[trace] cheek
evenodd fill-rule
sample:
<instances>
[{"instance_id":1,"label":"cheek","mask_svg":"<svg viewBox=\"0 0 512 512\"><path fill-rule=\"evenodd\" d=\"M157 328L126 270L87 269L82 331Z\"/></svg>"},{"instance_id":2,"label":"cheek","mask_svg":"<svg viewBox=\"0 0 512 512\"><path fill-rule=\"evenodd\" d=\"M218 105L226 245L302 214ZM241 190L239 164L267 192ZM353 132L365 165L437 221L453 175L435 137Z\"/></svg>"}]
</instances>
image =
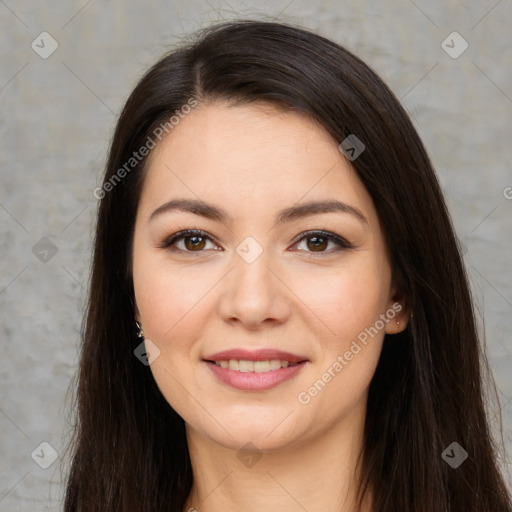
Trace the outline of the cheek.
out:
<instances>
[{"instance_id":1,"label":"cheek","mask_svg":"<svg viewBox=\"0 0 512 512\"><path fill-rule=\"evenodd\" d=\"M317 336L321 350L312 376L296 397L309 416L322 416L326 425L334 424L341 418L347 416L365 396L378 363L385 333L379 316L385 312L388 297L389 283L386 273L378 271L364 272L360 268L360 272L344 272L326 279L315 291L309 293L307 304L315 313L321 332Z\"/></svg>"},{"instance_id":2,"label":"cheek","mask_svg":"<svg viewBox=\"0 0 512 512\"><path fill-rule=\"evenodd\" d=\"M193 329L198 323L193 321L194 312L200 310L200 303L202 298L214 286L215 282L211 274L198 275L197 269L191 270L163 263L154 258L145 258L142 252L139 258L135 252L133 274L135 295L143 324L144 331L149 337L162 342L173 337L174 332L179 332L186 337L186 330ZM190 279L193 273L194 279Z\"/></svg>"},{"instance_id":3,"label":"cheek","mask_svg":"<svg viewBox=\"0 0 512 512\"><path fill-rule=\"evenodd\" d=\"M200 279L195 270L193 282L190 278L192 271L160 263L149 258L145 260L143 252L138 259L134 254L134 266L133 270L135 294L143 326L145 337L157 345L160 351L159 357L151 364L150 369L158 387L167 401L179 415L187 419L195 405L190 401L190 396L184 389L197 389L201 384L190 370L190 361L200 357L192 341L200 339L205 320L204 304L207 299L204 295L215 285L212 276L205 274Z\"/></svg>"},{"instance_id":4,"label":"cheek","mask_svg":"<svg viewBox=\"0 0 512 512\"><path fill-rule=\"evenodd\" d=\"M380 314L384 313L388 301L390 285L390 273L386 264L376 264L372 261L371 263L357 262L335 272L316 273L316 275L303 274L301 278L296 281L297 286L294 290L298 296L313 313L319 328L325 335L325 348L333 347L337 349L341 349L363 330L375 324Z\"/></svg>"},{"instance_id":5,"label":"cheek","mask_svg":"<svg viewBox=\"0 0 512 512\"><path fill-rule=\"evenodd\" d=\"M311 410L325 415L327 421L334 421L341 415L347 414L363 396L371 381L380 356L384 334L383 324L379 319L386 309L388 302L391 277L391 271L385 259L370 258L355 259L342 269L327 276L317 275L315 279L302 279L302 287L298 293L307 298L304 302L316 314L313 316L320 348L314 377L303 390L302 398L310 399L314 404ZM332 403L337 403L338 407L332 409Z\"/></svg>"}]
</instances>

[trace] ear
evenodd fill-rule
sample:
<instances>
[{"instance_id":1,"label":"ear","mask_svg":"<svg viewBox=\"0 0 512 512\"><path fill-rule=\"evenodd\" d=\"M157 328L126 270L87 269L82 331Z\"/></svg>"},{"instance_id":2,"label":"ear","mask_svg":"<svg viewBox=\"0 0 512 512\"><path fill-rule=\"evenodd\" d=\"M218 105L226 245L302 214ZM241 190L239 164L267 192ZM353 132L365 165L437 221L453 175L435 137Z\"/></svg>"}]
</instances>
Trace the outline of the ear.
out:
<instances>
[{"instance_id":1,"label":"ear","mask_svg":"<svg viewBox=\"0 0 512 512\"><path fill-rule=\"evenodd\" d=\"M390 294L390 298L388 303L387 316L390 320L386 323L385 332L387 334L396 334L405 330L410 319L410 307L408 303L407 298L404 292L394 286Z\"/></svg>"}]
</instances>

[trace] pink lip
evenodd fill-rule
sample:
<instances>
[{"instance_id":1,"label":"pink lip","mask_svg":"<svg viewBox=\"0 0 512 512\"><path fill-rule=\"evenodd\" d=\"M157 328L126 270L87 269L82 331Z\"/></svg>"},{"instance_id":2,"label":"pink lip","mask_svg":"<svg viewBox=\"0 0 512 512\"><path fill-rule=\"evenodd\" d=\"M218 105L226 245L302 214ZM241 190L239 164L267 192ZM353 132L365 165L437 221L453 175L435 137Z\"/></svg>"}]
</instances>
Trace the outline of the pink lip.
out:
<instances>
[{"instance_id":1,"label":"pink lip","mask_svg":"<svg viewBox=\"0 0 512 512\"><path fill-rule=\"evenodd\" d=\"M299 373L308 361L305 357L278 350L268 349L262 349L254 351L250 351L242 349L235 349L220 352L204 358L204 360L211 372L222 382L234 388L246 391L262 391L270 389L293 377ZM288 361L294 365L276 370L271 370L267 372L242 372L218 366L212 361L229 361L230 359L256 361L260 361L276 359L283 361Z\"/></svg>"},{"instance_id":2,"label":"pink lip","mask_svg":"<svg viewBox=\"0 0 512 512\"><path fill-rule=\"evenodd\" d=\"M242 372L218 366L214 363L206 361L206 363L211 372L221 381L226 384L237 389L247 391L262 391L270 389L295 376L306 364L306 362L298 363L296 365L260 373L254 372Z\"/></svg>"},{"instance_id":3,"label":"pink lip","mask_svg":"<svg viewBox=\"0 0 512 512\"><path fill-rule=\"evenodd\" d=\"M261 349L253 351L242 349L234 349L220 352L214 354L203 358L206 361L218 361L234 359L239 360L260 361L276 359L283 361L288 361L292 363L299 363L307 360L306 357L272 349Z\"/></svg>"}]
</instances>

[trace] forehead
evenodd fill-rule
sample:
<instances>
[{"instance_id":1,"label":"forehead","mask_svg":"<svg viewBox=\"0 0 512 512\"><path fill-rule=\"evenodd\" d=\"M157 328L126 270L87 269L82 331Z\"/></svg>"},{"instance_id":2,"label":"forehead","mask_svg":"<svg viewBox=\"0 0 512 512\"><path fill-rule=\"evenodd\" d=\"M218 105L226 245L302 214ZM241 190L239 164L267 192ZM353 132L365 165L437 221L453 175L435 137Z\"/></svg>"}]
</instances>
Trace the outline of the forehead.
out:
<instances>
[{"instance_id":1,"label":"forehead","mask_svg":"<svg viewBox=\"0 0 512 512\"><path fill-rule=\"evenodd\" d=\"M371 199L352 166L338 148L338 144L325 129L305 115L266 104L250 104L231 106L225 103L200 105L184 116L168 135L153 149L148 161L147 170L139 208L148 211L176 197L187 197L222 204L225 210L250 217L260 213L275 211L299 202L330 199L337 199L365 211L365 216L371 221L375 214Z\"/></svg>"}]
</instances>

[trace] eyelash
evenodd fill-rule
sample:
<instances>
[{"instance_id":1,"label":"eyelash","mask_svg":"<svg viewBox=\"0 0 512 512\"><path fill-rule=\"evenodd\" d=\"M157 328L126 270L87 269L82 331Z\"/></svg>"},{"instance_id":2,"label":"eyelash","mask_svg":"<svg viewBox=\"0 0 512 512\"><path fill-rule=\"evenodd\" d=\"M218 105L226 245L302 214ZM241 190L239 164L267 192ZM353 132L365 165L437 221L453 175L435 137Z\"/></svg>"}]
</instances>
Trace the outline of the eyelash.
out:
<instances>
[{"instance_id":1,"label":"eyelash","mask_svg":"<svg viewBox=\"0 0 512 512\"><path fill-rule=\"evenodd\" d=\"M352 249L355 247L342 237L331 232L322 230L312 230L301 234L300 238L295 241L293 245L295 245L309 238L317 237L331 241L338 245L337 250L323 251L316 252L314 251L305 251L307 254L308 252L312 255L329 255L333 253L348 249ZM187 229L173 234L162 241L158 248L166 248L177 252L188 253L190 254L203 252L207 249L203 249L198 251L193 251L171 248L173 244L186 238L197 236L215 243L214 239L204 231L197 229Z\"/></svg>"}]
</instances>

